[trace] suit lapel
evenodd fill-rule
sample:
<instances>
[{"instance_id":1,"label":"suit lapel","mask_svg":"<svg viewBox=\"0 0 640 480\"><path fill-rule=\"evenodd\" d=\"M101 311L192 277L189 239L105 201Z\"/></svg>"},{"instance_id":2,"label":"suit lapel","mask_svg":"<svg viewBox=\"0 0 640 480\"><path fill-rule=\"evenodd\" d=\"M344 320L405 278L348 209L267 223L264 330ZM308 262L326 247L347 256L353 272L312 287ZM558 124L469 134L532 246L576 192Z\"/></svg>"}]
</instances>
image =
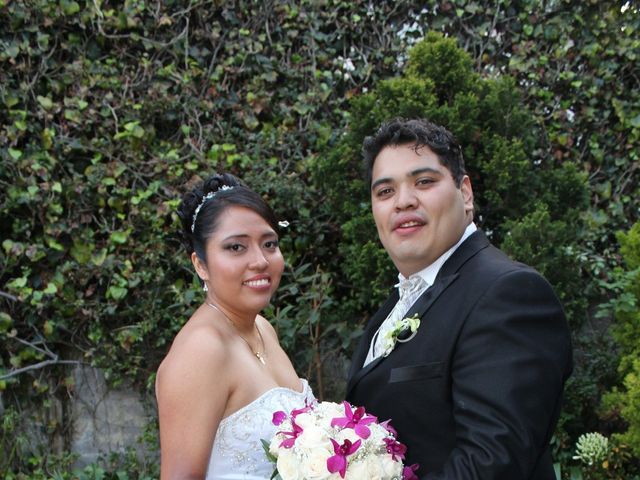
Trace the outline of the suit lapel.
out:
<instances>
[{"instance_id":1,"label":"suit lapel","mask_svg":"<svg viewBox=\"0 0 640 480\"><path fill-rule=\"evenodd\" d=\"M354 354L349 373L349 380L353 379L357 372L363 370L362 366L367 355L372 337L389 314L399 297L397 289L394 289L394 292L390 295L382 306L370 320L364 330L356 350ZM369 365L376 362L372 362Z\"/></svg>"},{"instance_id":2,"label":"suit lapel","mask_svg":"<svg viewBox=\"0 0 640 480\"><path fill-rule=\"evenodd\" d=\"M416 314L422 319L429 309L441 294L459 275L457 272L453 274L445 277L438 276L433 285L426 290L418 299L408 311L406 317L411 317Z\"/></svg>"},{"instance_id":3,"label":"suit lapel","mask_svg":"<svg viewBox=\"0 0 640 480\"><path fill-rule=\"evenodd\" d=\"M347 387L347 396L358 381L379 365L387 357L378 357L363 368L361 368L373 335L395 304L393 301L390 308L385 308L386 314L380 319L377 315L367 329L367 336L360 342L357 354L354 357L350 370L349 379ZM439 296L458 276L458 274L454 274L447 277L437 278L433 285L423 293L409 310L406 316L409 317L417 313L421 320L432 304L436 301ZM364 355L362 352L364 344ZM397 293L395 296L397 301Z\"/></svg>"},{"instance_id":4,"label":"suit lapel","mask_svg":"<svg viewBox=\"0 0 640 480\"><path fill-rule=\"evenodd\" d=\"M439 272L437 277L445 277L458 272L467 261L474 256L481 250L490 246L489 240L481 230L477 230L465 240L443 265Z\"/></svg>"},{"instance_id":5,"label":"suit lapel","mask_svg":"<svg viewBox=\"0 0 640 480\"><path fill-rule=\"evenodd\" d=\"M421 320L433 304L442 293L447 288L456 280L459 275L458 271L466 262L478 252L491 244L482 231L478 230L460 245L449 259L443 265L432 286L425 291L408 311L407 318L417 313ZM372 318L364 331L352 361L347 388L347 396L359 381L383 361L385 357L379 357L363 368L361 367L368 352L372 337L398 300L398 294L397 289Z\"/></svg>"},{"instance_id":6,"label":"suit lapel","mask_svg":"<svg viewBox=\"0 0 640 480\"><path fill-rule=\"evenodd\" d=\"M421 319L440 295L459 275L459 271L464 264L478 252L490 244L484 233L478 230L466 239L443 265L436 278L433 285L423 293L409 310L406 316L410 317L417 313Z\"/></svg>"}]
</instances>

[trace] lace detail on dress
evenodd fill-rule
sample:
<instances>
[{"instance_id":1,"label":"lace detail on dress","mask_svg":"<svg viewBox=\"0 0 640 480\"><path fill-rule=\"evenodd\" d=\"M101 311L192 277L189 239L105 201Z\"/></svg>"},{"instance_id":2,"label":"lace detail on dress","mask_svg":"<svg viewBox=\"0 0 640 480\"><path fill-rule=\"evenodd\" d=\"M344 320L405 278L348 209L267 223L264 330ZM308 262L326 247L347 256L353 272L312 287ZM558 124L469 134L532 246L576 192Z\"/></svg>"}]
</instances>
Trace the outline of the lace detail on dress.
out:
<instances>
[{"instance_id":1,"label":"lace detail on dress","mask_svg":"<svg viewBox=\"0 0 640 480\"><path fill-rule=\"evenodd\" d=\"M315 400L307 381L302 379L302 391L300 392L284 387L277 387L267 391L255 400L227 417L221 421L217 430L207 472L206 480L268 480L273 473L274 465L267 460L262 446L261 439L269 440L278 428L272 424L272 413L281 409L288 412L295 408L299 408Z\"/></svg>"}]
</instances>

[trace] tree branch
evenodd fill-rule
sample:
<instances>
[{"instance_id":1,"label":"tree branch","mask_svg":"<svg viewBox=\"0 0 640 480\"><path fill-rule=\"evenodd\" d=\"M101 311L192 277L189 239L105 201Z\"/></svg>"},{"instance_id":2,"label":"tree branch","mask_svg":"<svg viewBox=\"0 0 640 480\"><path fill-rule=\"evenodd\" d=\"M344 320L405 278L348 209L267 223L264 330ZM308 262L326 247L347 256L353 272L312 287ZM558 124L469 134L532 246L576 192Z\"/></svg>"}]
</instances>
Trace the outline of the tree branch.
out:
<instances>
[{"instance_id":1,"label":"tree branch","mask_svg":"<svg viewBox=\"0 0 640 480\"><path fill-rule=\"evenodd\" d=\"M8 379L29 371L41 369L53 365L68 364L79 365L84 362L73 360L60 360L57 354L51 351L45 343L40 341L42 348L34 343L17 337L12 337L17 341L22 344L34 349L49 358L38 363L13 370L4 375L0 376L0 381Z\"/></svg>"},{"instance_id":2,"label":"tree branch","mask_svg":"<svg viewBox=\"0 0 640 480\"><path fill-rule=\"evenodd\" d=\"M2 291L0 291L0 297L3 297L13 301L18 301L18 298L6 292Z\"/></svg>"},{"instance_id":3,"label":"tree branch","mask_svg":"<svg viewBox=\"0 0 640 480\"><path fill-rule=\"evenodd\" d=\"M4 375L0 376L0 381L8 379L29 371L44 368L51 365L70 364L79 365L83 363L79 361L69 360L59 360L56 358L54 359L46 360L33 365L28 366L20 368L16 370L11 371Z\"/></svg>"}]
</instances>

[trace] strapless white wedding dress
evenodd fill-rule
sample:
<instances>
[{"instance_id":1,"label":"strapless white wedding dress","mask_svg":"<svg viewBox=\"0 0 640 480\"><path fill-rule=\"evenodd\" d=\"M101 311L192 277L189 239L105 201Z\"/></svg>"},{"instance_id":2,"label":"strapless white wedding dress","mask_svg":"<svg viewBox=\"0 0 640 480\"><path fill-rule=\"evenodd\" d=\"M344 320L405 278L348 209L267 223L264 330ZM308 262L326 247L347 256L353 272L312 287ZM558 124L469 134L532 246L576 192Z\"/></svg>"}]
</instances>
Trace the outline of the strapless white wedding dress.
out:
<instances>
[{"instance_id":1,"label":"strapless white wedding dress","mask_svg":"<svg viewBox=\"0 0 640 480\"><path fill-rule=\"evenodd\" d=\"M267 391L255 400L222 420L217 430L207 472L206 480L269 480L275 468L274 464L268 461L261 443L261 439L270 440L277 430L272 421L273 413L281 410L287 413L296 408L304 407L306 403L312 403L315 399L307 381L302 379L302 392L283 387L277 387Z\"/></svg>"}]
</instances>

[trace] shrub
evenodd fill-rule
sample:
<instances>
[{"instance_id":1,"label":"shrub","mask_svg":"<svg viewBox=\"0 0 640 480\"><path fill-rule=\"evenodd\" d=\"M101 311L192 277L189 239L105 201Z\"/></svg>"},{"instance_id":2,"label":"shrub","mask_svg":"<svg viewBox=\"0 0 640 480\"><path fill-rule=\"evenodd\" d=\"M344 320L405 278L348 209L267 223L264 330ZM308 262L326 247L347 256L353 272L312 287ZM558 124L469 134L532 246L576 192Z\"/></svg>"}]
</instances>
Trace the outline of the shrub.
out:
<instances>
[{"instance_id":1,"label":"shrub","mask_svg":"<svg viewBox=\"0 0 640 480\"><path fill-rule=\"evenodd\" d=\"M624 431L617 435L619 441L627 445L634 454L640 457L640 312L637 307L640 303L640 223L636 223L627 233L619 232L617 236L621 246L620 251L626 264L626 271L619 271L623 287L619 297L614 301L616 321L612 328L613 335L618 345L620 353L620 363L618 369L622 385L614 389L604 397L604 406L607 411L618 415L624 420L626 427Z\"/></svg>"},{"instance_id":2,"label":"shrub","mask_svg":"<svg viewBox=\"0 0 640 480\"><path fill-rule=\"evenodd\" d=\"M337 291L344 315L353 318L366 318L366 312L372 313L388 290L394 269L378 242L370 211L367 189L363 182L359 153L364 137L373 133L381 122L396 116L428 118L449 128L461 143L474 188L477 210L476 222L485 229L495 243L502 244L514 257L530 262L548 276L578 322L584 302L580 300L580 265L575 254L575 231L580 228L579 210L585 206L587 198L584 177L571 165L557 167L553 159L538 155L535 147L540 139L532 117L522 103L518 89L512 79L505 76L491 79L481 77L473 71L471 58L451 39L430 33L410 50L407 64L401 76L379 82L371 92L352 97L349 130L327 154L316 159L313 166L314 180L328 196L327 206L335 223L341 226L339 245L340 260L336 265L348 283Z\"/></svg>"}]
</instances>

